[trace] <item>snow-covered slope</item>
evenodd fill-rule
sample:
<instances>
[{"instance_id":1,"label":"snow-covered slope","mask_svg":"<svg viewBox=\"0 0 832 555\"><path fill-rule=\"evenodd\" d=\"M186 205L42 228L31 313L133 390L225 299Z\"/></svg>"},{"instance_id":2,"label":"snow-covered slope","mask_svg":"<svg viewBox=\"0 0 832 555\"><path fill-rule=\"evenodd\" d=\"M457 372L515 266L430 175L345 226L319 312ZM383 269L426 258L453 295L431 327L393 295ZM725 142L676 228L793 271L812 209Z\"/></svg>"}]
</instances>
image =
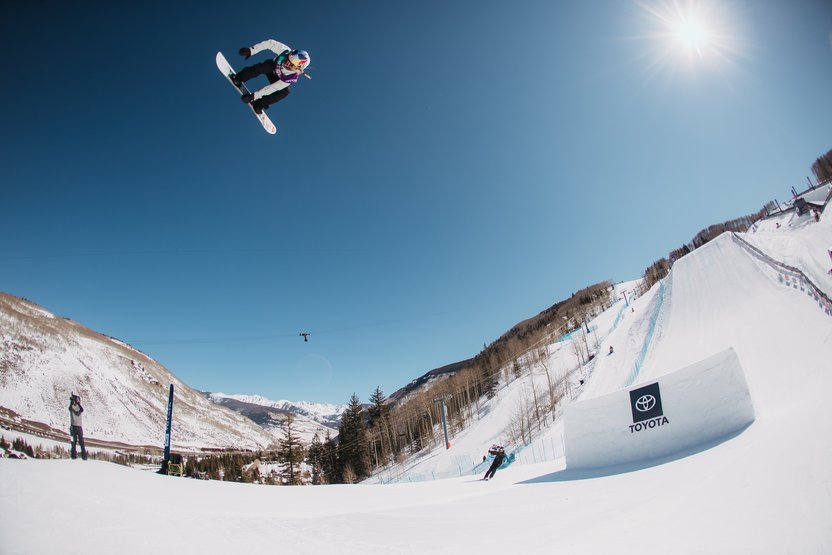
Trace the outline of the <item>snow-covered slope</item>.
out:
<instances>
[{"instance_id":1,"label":"snow-covered slope","mask_svg":"<svg viewBox=\"0 0 832 555\"><path fill-rule=\"evenodd\" d=\"M210 402L178 379L162 365L126 344L94 332L75 322L59 317L26 300L0 293L0 406L15 412L22 418L43 423L61 432L68 430L68 398L74 392L82 397L84 408L84 428L86 437L135 445L163 446L169 385L174 384L175 396L172 444L179 448L264 448L274 443L274 436L240 415Z\"/></svg>"},{"instance_id":2,"label":"snow-covered slope","mask_svg":"<svg viewBox=\"0 0 832 555\"><path fill-rule=\"evenodd\" d=\"M750 253L743 240L776 260L803 271L828 297L832 297L832 278L827 270L831 266L825 246L832 247L832 210L827 210L818 224L807 215L799 218L787 213L779 223L771 221L735 239L727 233L678 261L668 277L648 292L627 304L623 298L591 323L590 343L597 344L597 358L581 369L568 340L549 346L548 369L554 379L566 378L570 390L562 405L611 393L632 384L646 383L732 346L741 360L759 418L753 429L765 428L773 441L788 445L789 452L814 459L815 441L824 396L810 393L832 387L829 372L825 371L832 356L832 319L807 287L785 282L774 268ZM507 428L534 391L546 391L545 369L538 365L532 374L505 386L494 399L482 405L476 424L451 438L452 449L438 448L422 455L405 469L394 469L379 473L378 481L416 481L482 471L481 459L490 443L512 444ZM549 422L531 446L515 446L520 462L560 459L564 453L562 421ZM771 412L784 414L777 427L765 425ZM807 435L787 431L800 420ZM784 417L799 404L793 419ZM832 450L832 442L825 442L824 450ZM805 466L789 456L790 464ZM814 466L806 471L819 472Z\"/></svg>"}]
</instances>

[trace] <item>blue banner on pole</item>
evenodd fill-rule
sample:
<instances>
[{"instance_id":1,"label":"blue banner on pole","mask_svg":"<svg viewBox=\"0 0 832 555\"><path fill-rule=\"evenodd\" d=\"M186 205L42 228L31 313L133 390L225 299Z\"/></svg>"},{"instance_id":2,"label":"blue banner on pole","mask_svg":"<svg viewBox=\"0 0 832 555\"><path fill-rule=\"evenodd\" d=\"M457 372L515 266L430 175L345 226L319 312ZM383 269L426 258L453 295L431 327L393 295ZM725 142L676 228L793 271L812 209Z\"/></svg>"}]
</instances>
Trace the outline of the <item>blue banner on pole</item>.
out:
<instances>
[{"instance_id":1,"label":"blue banner on pole","mask_svg":"<svg viewBox=\"0 0 832 555\"><path fill-rule=\"evenodd\" d=\"M170 458L171 430L173 401L174 397L174 385L170 383L168 408L167 413L167 419L165 437L164 457L164 461L168 461Z\"/></svg>"}]
</instances>

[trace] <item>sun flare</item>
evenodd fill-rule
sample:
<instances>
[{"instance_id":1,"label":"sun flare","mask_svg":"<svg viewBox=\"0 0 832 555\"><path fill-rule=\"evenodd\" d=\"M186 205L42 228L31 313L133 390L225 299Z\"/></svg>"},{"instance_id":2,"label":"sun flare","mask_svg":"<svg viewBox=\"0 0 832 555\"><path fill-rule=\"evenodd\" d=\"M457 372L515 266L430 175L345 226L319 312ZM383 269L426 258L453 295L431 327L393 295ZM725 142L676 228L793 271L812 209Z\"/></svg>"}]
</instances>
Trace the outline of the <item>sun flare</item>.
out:
<instances>
[{"instance_id":1,"label":"sun flare","mask_svg":"<svg viewBox=\"0 0 832 555\"><path fill-rule=\"evenodd\" d=\"M695 52L701 55L703 50L707 45L709 33L705 24L695 17L684 17L677 21L673 30L674 36L679 42L682 48L690 52Z\"/></svg>"},{"instance_id":2,"label":"sun flare","mask_svg":"<svg viewBox=\"0 0 832 555\"><path fill-rule=\"evenodd\" d=\"M736 14L731 12L732 4L730 0L634 0L646 18L647 32L640 37L649 40L654 65L674 66L681 62L686 62L692 65L701 65L736 61L742 54L741 38L738 30Z\"/></svg>"}]
</instances>

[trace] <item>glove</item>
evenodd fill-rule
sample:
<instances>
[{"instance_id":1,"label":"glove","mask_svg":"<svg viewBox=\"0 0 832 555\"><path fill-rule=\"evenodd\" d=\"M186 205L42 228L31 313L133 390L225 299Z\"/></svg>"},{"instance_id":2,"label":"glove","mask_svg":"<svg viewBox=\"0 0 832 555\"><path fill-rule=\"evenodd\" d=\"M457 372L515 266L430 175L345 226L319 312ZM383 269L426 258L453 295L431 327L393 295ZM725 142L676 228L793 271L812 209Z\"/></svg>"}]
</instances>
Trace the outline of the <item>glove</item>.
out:
<instances>
[{"instance_id":1,"label":"glove","mask_svg":"<svg viewBox=\"0 0 832 555\"><path fill-rule=\"evenodd\" d=\"M248 47L244 47L239 49L239 55L247 59L251 57L251 49Z\"/></svg>"}]
</instances>

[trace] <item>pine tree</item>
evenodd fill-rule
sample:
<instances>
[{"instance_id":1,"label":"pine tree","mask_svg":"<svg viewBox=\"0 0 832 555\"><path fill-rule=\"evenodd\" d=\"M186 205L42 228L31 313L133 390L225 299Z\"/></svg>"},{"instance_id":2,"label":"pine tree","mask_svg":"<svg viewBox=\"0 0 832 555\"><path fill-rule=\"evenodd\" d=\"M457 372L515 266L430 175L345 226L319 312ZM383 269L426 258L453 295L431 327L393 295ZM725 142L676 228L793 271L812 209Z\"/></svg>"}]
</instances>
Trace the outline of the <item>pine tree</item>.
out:
<instances>
[{"instance_id":1,"label":"pine tree","mask_svg":"<svg viewBox=\"0 0 832 555\"><path fill-rule=\"evenodd\" d=\"M319 436L316 432L313 437L310 445L307 451L307 463L311 468L311 481L313 485L319 485L325 483L324 476L324 448Z\"/></svg>"},{"instance_id":2,"label":"pine tree","mask_svg":"<svg viewBox=\"0 0 832 555\"><path fill-rule=\"evenodd\" d=\"M386 398L379 385L370 396L370 406L368 410L373 439L372 451L375 457L374 466L386 465L391 458L394 449L393 440L390 423L390 416L391 410Z\"/></svg>"},{"instance_id":3,"label":"pine tree","mask_svg":"<svg viewBox=\"0 0 832 555\"><path fill-rule=\"evenodd\" d=\"M339 481L343 481L354 476L354 480L361 480L369 475L367 430L366 432L364 409L357 395L353 393L348 405L342 416L341 425L339 429L338 468Z\"/></svg>"},{"instance_id":4,"label":"pine tree","mask_svg":"<svg viewBox=\"0 0 832 555\"><path fill-rule=\"evenodd\" d=\"M332 437L328 429L324 441L322 451L322 467L324 483L332 483L337 481L338 477L338 450L337 441Z\"/></svg>"},{"instance_id":5,"label":"pine tree","mask_svg":"<svg viewBox=\"0 0 832 555\"><path fill-rule=\"evenodd\" d=\"M370 400L371 405L368 409L371 423L376 423L381 420L385 420L389 415L390 409L385 396L379 386L377 387L371 395Z\"/></svg>"},{"instance_id":6,"label":"pine tree","mask_svg":"<svg viewBox=\"0 0 832 555\"><path fill-rule=\"evenodd\" d=\"M289 485L296 485L301 483L301 464L304 459L303 447L300 438L295 433L293 427L294 417L290 412L284 430L284 438L280 440L280 448L278 452L278 459L281 463L283 480Z\"/></svg>"},{"instance_id":7,"label":"pine tree","mask_svg":"<svg viewBox=\"0 0 832 555\"><path fill-rule=\"evenodd\" d=\"M19 438L15 438L12 443L12 449L23 453L30 457L34 458L34 452L32 447L26 443L25 439Z\"/></svg>"}]
</instances>

